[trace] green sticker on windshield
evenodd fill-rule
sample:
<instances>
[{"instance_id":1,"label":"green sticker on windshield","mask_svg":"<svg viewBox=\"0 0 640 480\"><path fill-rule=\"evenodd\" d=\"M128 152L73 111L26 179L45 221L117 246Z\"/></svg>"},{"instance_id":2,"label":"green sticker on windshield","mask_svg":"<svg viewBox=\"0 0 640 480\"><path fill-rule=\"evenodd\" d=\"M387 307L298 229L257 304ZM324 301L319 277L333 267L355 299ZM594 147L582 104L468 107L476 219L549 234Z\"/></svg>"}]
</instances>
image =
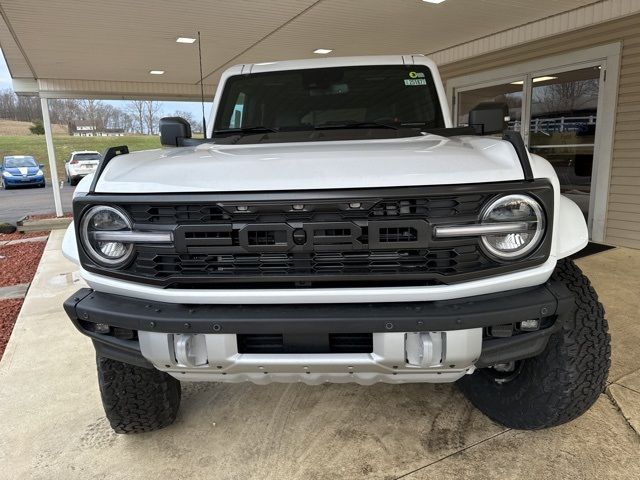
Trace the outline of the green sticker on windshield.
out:
<instances>
[{"instance_id":1,"label":"green sticker on windshield","mask_svg":"<svg viewBox=\"0 0 640 480\"><path fill-rule=\"evenodd\" d=\"M410 86L427 85L426 79L422 78L418 78L414 79L405 79L404 82L405 86Z\"/></svg>"}]
</instances>

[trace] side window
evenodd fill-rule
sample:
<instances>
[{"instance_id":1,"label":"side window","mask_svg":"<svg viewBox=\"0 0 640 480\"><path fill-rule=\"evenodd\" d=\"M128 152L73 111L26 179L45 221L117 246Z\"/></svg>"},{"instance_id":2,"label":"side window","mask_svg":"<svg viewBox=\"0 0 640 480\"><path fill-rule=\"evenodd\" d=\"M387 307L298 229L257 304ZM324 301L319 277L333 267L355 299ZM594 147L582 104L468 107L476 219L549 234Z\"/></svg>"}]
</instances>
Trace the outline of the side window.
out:
<instances>
[{"instance_id":1,"label":"side window","mask_svg":"<svg viewBox=\"0 0 640 480\"><path fill-rule=\"evenodd\" d=\"M229 124L229 128L240 128L242 125L243 116L246 99L246 94L242 91L238 96L236 100L234 108L232 113Z\"/></svg>"}]
</instances>

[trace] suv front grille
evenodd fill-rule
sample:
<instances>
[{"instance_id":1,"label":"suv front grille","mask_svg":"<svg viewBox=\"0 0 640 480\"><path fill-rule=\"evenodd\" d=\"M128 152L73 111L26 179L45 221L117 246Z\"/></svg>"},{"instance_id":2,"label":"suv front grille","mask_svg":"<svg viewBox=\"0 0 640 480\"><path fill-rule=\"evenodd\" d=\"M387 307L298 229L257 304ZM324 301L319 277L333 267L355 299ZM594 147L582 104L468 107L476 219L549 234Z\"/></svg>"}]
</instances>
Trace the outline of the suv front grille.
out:
<instances>
[{"instance_id":1,"label":"suv front grille","mask_svg":"<svg viewBox=\"0 0 640 480\"><path fill-rule=\"evenodd\" d=\"M81 251L83 266L93 272L169 288L256 288L407 285L442 285L479 278L540 264L546 260L550 245L549 231L539 250L528 258L507 264L501 263L486 255L477 237L433 238L433 228L440 225L478 223L483 207L496 196L514 192L527 192L538 197L545 206L548 224L552 225L553 189L547 181L473 185L363 189L335 191L169 195L93 195L77 197L74 201L74 215L80 219L85 208L97 203L117 206L129 213L137 231L172 231L173 244L136 244L133 262L117 271L96 265Z\"/></svg>"}]
</instances>

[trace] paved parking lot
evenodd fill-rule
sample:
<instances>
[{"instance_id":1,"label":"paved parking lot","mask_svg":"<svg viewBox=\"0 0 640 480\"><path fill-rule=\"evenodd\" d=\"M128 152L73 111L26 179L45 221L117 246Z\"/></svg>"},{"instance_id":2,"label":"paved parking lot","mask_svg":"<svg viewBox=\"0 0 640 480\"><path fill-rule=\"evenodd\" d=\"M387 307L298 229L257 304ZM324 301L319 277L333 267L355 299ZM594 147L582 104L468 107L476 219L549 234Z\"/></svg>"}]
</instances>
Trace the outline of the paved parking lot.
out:
<instances>
[{"instance_id":1,"label":"paved parking lot","mask_svg":"<svg viewBox=\"0 0 640 480\"><path fill-rule=\"evenodd\" d=\"M36 188L26 187L8 190L0 189L0 223L6 222L10 223L14 223L29 214L42 214L55 213L53 190L49 182L45 188ZM75 188L64 182L61 195L64 212L70 212L73 192Z\"/></svg>"},{"instance_id":2,"label":"paved parking lot","mask_svg":"<svg viewBox=\"0 0 640 480\"><path fill-rule=\"evenodd\" d=\"M621 248L579 259L579 266L590 276L606 308L613 342L612 363L608 389L585 415L570 423L556 428L532 432L509 430L488 420L465 400L454 385L434 384L360 386L347 384L311 386L300 384L183 384L182 406L175 424L158 432L128 436L113 434L105 420L98 392L93 349L89 340L77 333L62 309L62 302L82 285L74 266L60 255L62 231L53 231L0 367L0 479L147 479L151 478L200 479L441 479L640 479L640 330L636 327L640 308L640 251Z\"/></svg>"}]
</instances>

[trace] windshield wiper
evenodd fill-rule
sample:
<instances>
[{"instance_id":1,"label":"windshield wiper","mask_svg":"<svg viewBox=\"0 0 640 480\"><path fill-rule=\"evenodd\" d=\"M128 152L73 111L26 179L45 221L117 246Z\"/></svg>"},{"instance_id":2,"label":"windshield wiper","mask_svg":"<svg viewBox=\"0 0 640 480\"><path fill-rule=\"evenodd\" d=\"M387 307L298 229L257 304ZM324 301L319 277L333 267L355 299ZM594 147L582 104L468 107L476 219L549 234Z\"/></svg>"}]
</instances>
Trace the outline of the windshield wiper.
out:
<instances>
[{"instance_id":1,"label":"windshield wiper","mask_svg":"<svg viewBox=\"0 0 640 480\"><path fill-rule=\"evenodd\" d=\"M274 128L263 126L251 126L247 127L235 128L215 130L213 134L241 134L264 133L278 133L279 130Z\"/></svg>"},{"instance_id":2,"label":"windshield wiper","mask_svg":"<svg viewBox=\"0 0 640 480\"><path fill-rule=\"evenodd\" d=\"M366 129L381 128L398 130L398 127L389 124L374 122L347 122L343 123L337 123L335 124L331 123L314 126L314 130L321 130L344 129Z\"/></svg>"}]
</instances>

